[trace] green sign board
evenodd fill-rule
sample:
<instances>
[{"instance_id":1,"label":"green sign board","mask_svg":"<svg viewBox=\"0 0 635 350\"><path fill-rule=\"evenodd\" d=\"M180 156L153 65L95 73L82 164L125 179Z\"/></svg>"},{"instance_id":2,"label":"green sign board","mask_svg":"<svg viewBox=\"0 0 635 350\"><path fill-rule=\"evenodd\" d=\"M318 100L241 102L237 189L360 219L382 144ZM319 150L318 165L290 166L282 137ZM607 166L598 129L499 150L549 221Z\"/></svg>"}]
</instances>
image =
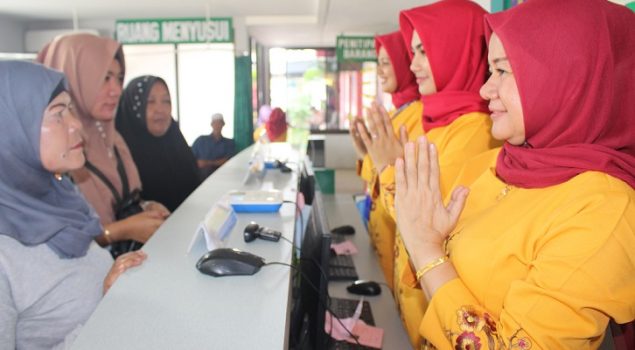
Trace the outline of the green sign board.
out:
<instances>
[{"instance_id":1,"label":"green sign board","mask_svg":"<svg viewBox=\"0 0 635 350\"><path fill-rule=\"evenodd\" d=\"M115 37L121 44L153 44L176 43L232 43L234 34L232 22L231 18L169 18L165 19L133 19L117 20L115 26Z\"/></svg>"},{"instance_id":2,"label":"green sign board","mask_svg":"<svg viewBox=\"0 0 635 350\"><path fill-rule=\"evenodd\" d=\"M351 62L376 61L375 40L374 36L337 36L336 51L338 62Z\"/></svg>"},{"instance_id":3,"label":"green sign board","mask_svg":"<svg viewBox=\"0 0 635 350\"><path fill-rule=\"evenodd\" d=\"M627 3L626 6L635 12L635 1L633 2Z\"/></svg>"}]
</instances>

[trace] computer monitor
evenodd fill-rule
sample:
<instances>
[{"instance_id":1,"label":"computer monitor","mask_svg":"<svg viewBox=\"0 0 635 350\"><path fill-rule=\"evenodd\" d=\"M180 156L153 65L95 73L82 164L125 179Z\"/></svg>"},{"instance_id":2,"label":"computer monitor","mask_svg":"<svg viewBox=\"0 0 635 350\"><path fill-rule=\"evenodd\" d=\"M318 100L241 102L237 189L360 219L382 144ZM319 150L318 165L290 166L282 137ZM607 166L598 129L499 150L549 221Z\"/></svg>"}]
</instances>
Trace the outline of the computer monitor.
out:
<instances>
[{"instance_id":1,"label":"computer monitor","mask_svg":"<svg viewBox=\"0 0 635 350\"><path fill-rule=\"evenodd\" d=\"M310 219L307 228L301 247L299 268L300 272L299 291L299 298L294 310L291 334L292 338L292 343L296 342L296 349L324 349L329 340L324 331L325 313L328 302L328 274L331 240L331 236L327 229L328 225L322 202L321 194L318 189L315 193Z\"/></svg>"},{"instance_id":2,"label":"computer monitor","mask_svg":"<svg viewBox=\"0 0 635 350\"><path fill-rule=\"evenodd\" d=\"M316 189L316 183L314 173L311 162L308 157L304 157L301 169L299 180L299 191L303 194L304 198L306 204L312 205Z\"/></svg>"}]
</instances>

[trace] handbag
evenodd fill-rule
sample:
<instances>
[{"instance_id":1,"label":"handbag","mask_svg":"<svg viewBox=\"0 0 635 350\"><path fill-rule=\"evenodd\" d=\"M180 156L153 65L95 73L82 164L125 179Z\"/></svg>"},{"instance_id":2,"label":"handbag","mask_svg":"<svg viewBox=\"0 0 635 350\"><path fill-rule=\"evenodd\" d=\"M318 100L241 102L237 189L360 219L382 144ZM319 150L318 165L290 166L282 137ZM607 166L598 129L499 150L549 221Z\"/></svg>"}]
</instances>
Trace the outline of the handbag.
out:
<instances>
[{"instance_id":1,"label":"handbag","mask_svg":"<svg viewBox=\"0 0 635 350\"><path fill-rule=\"evenodd\" d=\"M117 170L122 183L122 191L123 195L120 195L114 186L104 174L88 160L86 160L85 167L99 178L109 188L112 193L114 198L113 209L116 220L121 220L144 211L141 205L141 198L139 189L130 190L126 171L118 149L114 146L114 153L116 157L117 165ZM111 243L110 248L110 252L115 259L124 253L140 249L144 244L133 240L126 240Z\"/></svg>"}]
</instances>

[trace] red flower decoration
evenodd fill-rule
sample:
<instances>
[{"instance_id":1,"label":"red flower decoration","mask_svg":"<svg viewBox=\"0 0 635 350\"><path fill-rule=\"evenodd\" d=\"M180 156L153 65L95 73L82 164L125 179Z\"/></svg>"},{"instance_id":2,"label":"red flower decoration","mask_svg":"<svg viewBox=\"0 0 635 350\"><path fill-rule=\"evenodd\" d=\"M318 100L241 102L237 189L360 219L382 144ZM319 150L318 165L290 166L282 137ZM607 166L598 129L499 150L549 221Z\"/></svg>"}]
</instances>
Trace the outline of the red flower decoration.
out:
<instances>
[{"instance_id":1,"label":"red flower decoration","mask_svg":"<svg viewBox=\"0 0 635 350\"><path fill-rule=\"evenodd\" d=\"M485 321L486 325L492 333L496 333L497 329L496 327L496 323L492 317L487 313L485 313L484 316Z\"/></svg>"},{"instance_id":2,"label":"red flower decoration","mask_svg":"<svg viewBox=\"0 0 635 350\"><path fill-rule=\"evenodd\" d=\"M480 338L476 336L473 332L463 332L457 337L456 341L455 350L479 350L481 347Z\"/></svg>"}]
</instances>

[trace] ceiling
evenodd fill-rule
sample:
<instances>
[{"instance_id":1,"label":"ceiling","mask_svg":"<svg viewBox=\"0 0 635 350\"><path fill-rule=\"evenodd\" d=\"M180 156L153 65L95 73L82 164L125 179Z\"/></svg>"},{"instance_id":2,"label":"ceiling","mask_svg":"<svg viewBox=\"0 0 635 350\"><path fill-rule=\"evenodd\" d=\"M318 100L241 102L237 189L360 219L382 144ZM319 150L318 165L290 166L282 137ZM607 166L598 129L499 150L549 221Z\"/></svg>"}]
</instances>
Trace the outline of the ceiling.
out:
<instances>
[{"instance_id":1,"label":"ceiling","mask_svg":"<svg viewBox=\"0 0 635 350\"><path fill-rule=\"evenodd\" d=\"M114 26L113 20L128 18L203 17L233 17L235 27L243 26L248 34L264 45L271 46L333 46L337 34L369 34L384 33L398 28L398 11L433 2L435 0L270 0L266 1L252 0L165 0L160 2L155 0L22 0L5 1L0 2L0 17L18 19L26 23L28 29L47 29L46 25L57 22L66 22L71 27L75 13L81 26ZM483 4L490 0L482 0Z\"/></svg>"}]
</instances>

